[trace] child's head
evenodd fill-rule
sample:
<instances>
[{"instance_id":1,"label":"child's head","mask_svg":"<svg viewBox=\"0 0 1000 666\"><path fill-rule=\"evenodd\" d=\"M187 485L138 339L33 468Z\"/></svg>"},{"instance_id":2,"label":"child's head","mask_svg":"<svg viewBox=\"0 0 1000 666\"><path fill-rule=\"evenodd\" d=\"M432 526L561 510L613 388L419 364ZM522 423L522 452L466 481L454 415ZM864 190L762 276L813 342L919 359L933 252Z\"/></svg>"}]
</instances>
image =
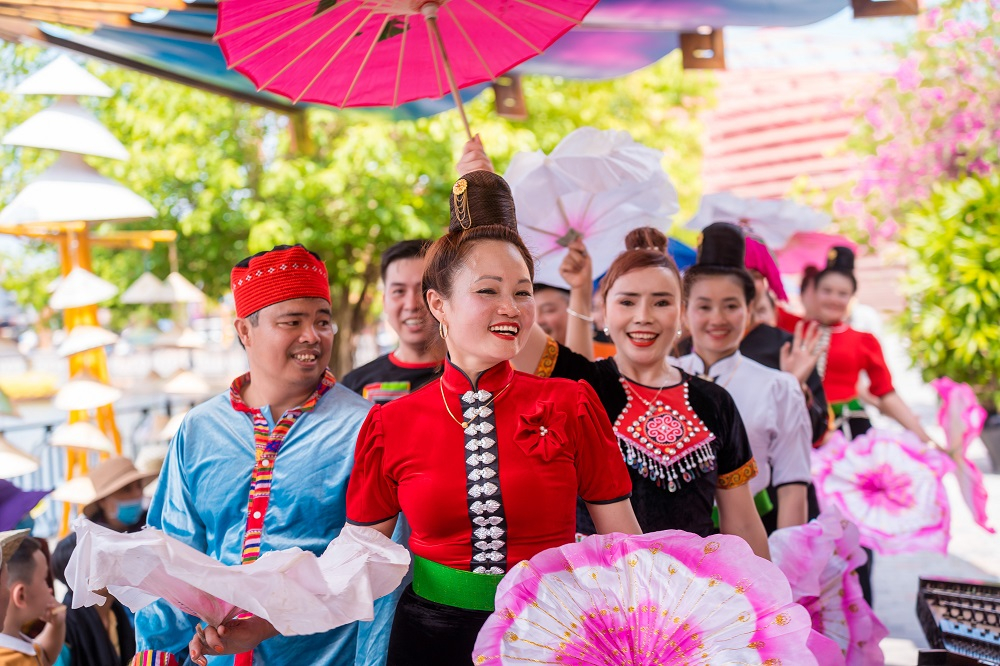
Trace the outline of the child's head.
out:
<instances>
[{"instance_id":1,"label":"child's head","mask_svg":"<svg viewBox=\"0 0 1000 666\"><path fill-rule=\"evenodd\" d=\"M7 563L9 592L8 615L15 615L20 622L28 622L41 618L54 601L53 592L47 581L48 564L39 542L35 539L28 537L21 544Z\"/></svg>"},{"instance_id":2,"label":"child's head","mask_svg":"<svg viewBox=\"0 0 1000 666\"><path fill-rule=\"evenodd\" d=\"M9 582L8 561L12 558L20 543L28 535L28 529L4 531L0 532L0 628L2 628L6 615L10 597L9 588Z\"/></svg>"}]
</instances>

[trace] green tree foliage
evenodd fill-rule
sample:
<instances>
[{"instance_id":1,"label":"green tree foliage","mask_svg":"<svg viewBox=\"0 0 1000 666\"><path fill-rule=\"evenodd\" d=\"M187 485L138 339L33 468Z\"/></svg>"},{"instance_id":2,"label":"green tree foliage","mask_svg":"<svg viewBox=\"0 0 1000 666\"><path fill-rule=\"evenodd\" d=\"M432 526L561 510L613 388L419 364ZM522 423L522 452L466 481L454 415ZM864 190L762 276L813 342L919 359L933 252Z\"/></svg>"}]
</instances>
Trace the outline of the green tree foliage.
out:
<instances>
[{"instance_id":1,"label":"green tree foliage","mask_svg":"<svg viewBox=\"0 0 1000 666\"><path fill-rule=\"evenodd\" d=\"M373 314L379 253L388 245L408 237L436 237L447 225L449 191L455 176L454 165L465 139L456 111L413 121L395 121L386 113L309 109L306 122L138 73L91 64L91 70L118 92L111 98L93 103L98 116L129 149L130 161L92 160L93 166L147 198L158 211L156 218L127 225L129 229L177 228L180 270L215 299L227 292L229 268L241 258L279 243L301 242L324 257L330 270L336 319L341 332L358 331ZM665 165L682 196L682 215L693 213L699 199L701 158L699 112L712 103L714 80L710 74L683 71L676 55L629 77L609 82L578 82L545 77L528 77L523 83L531 118L520 123L496 117L491 90L467 106L470 121L502 174L514 151L552 149L568 132L583 125L629 130L636 139L666 152ZM168 270L166 248L157 248L143 258L129 251L95 251L95 270L123 288L146 268L163 277ZM337 335L333 366L336 372L351 365L351 335ZM0 204L13 194L6 189Z\"/></svg>"},{"instance_id":2,"label":"green tree foliage","mask_svg":"<svg viewBox=\"0 0 1000 666\"><path fill-rule=\"evenodd\" d=\"M900 241L907 249L911 258L906 287L910 306L902 315L902 329L910 341L911 354L928 380L943 376L972 385L984 405L995 410L1000 402L1000 332L1000 246L993 239L1000 237L1000 175L987 177L969 177L959 181L947 181L934 186L930 197L907 215Z\"/></svg>"}]
</instances>

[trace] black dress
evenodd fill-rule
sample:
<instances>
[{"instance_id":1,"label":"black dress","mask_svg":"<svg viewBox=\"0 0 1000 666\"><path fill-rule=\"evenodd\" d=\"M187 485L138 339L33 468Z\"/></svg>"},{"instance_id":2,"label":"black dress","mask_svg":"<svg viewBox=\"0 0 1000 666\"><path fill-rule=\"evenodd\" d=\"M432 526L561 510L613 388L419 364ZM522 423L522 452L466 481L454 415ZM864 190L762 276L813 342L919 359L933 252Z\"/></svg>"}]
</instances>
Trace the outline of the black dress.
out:
<instances>
[{"instance_id":1,"label":"black dress","mask_svg":"<svg viewBox=\"0 0 1000 666\"><path fill-rule=\"evenodd\" d=\"M793 335L781 329L760 323L752 329L744 338L740 346L741 353L747 357L770 368L780 370L780 355L783 345L793 341ZM806 383L812 395L812 400L808 406L810 419L813 430L813 443L820 441L827 431L829 424L828 406L821 378L814 368Z\"/></svg>"},{"instance_id":2,"label":"black dress","mask_svg":"<svg viewBox=\"0 0 1000 666\"><path fill-rule=\"evenodd\" d=\"M672 491L643 474L643 465L639 462L630 463L626 457L633 488L631 501L640 526L644 532L677 529L705 536L719 532L712 520L712 512L717 488L746 483L752 475L753 458L742 420L730 395L721 387L681 371L682 382L688 384L690 407L715 437L711 444L715 462L711 469L695 467L690 470L692 481L680 484ZM593 362L561 345L552 370L552 376L587 381L594 389L612 421L626 408L627 396L619 378L620 374L613 358ZM584 504L579 502L577 515L580 533L591 534L596 531ZM735 483L727 483L727 479L738 479Z\"/></svg>"}]
</instances>

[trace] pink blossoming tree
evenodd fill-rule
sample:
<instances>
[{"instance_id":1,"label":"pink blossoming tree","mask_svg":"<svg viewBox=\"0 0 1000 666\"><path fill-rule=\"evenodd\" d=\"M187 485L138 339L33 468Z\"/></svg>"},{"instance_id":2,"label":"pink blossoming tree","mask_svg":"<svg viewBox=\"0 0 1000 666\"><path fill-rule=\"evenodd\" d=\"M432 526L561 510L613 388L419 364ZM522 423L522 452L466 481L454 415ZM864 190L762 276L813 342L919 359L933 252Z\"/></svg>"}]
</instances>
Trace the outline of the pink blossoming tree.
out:
<instances>
[{"instance_id":1,"label":"pink blossoming tree","mask_svg":"<svg viewBox=\"0 0 1000 666\"><path fill-rule=\"evenodd\" d=\"M859 113L864 119L851 145L862 156L861 173L850 195L835 200L834 211L840 219L855 219L873 243L895 236L908 211L926 202L935 184L992 174L999 165L997 143L1000 137L1000 82L996 74L1000 61L1000 0L948 0L922 13L916 31L910 40L897 48L900 59L897 70L871 95L859 101Z\"/></svg>"}]
</instances>

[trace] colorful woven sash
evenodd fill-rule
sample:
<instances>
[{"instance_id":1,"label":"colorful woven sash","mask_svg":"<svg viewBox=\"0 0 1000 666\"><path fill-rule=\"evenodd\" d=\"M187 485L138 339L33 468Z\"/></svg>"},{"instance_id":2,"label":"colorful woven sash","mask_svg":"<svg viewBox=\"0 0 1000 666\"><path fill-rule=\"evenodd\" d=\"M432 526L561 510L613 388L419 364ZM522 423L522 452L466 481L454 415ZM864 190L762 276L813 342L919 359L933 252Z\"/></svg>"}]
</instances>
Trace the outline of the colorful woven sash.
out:
<instances>
[{"instance_id":1,"label":"colorful woven sash","mask_svg":"<svg viewBox=\"0 0 1000 666\"><path fill-rule=\"evenodd\" d=\"M276 460L286 435L299 417L312 411L319 400L337 382L328 368L316 390L305 403L285 412L272 430L261 410L247 406L241 396L243 390L250 381L249 373L235 379L230 390L231 405L236 411L247 413L253 420L255 449L255 463L251 478L246 525L241 556L242 564L248 564L259 558L265 517L269 503L271 486ZM252 651L236 655L235 666L250 666L252 662Z\"/></svg>"}]
</instances>

